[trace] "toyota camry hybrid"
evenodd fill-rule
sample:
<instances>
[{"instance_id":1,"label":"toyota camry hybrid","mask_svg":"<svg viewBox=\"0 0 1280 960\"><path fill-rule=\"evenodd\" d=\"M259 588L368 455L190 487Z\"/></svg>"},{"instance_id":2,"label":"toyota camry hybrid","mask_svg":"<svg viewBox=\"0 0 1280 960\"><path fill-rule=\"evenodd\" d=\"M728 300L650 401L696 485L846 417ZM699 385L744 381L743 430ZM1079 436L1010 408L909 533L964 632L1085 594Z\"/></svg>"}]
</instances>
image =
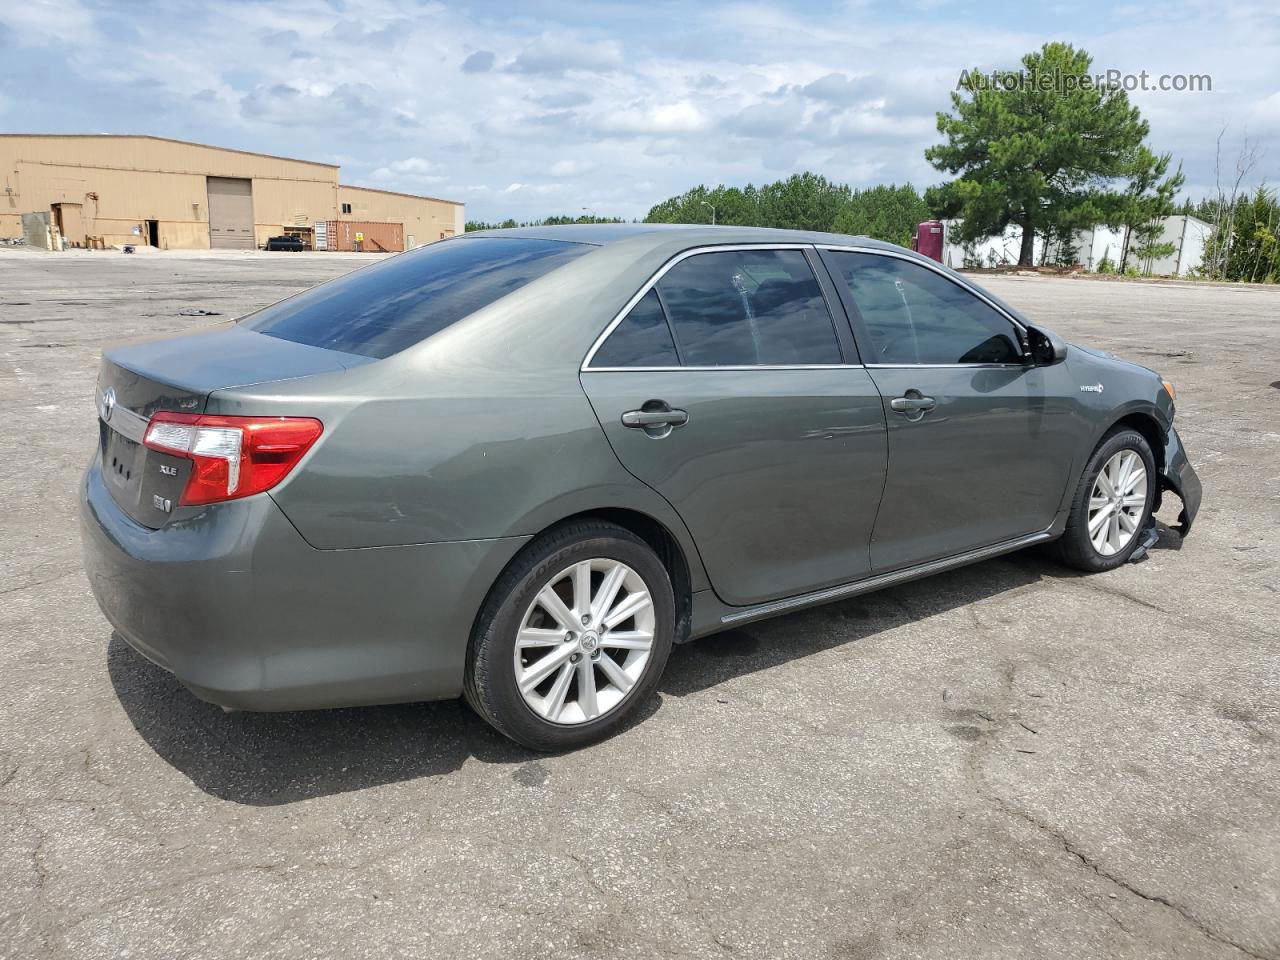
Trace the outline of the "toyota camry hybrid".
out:
<instances>
[{"instance_id":1,"label":"toyota camry hybrid","mask_svg":"<svg viewBox=\"0 0 1280 960\"><path fill-rule=\"evenodd\" d=\"M98 379L99 444L83 481L82 536L88 578L104 614L124 640L204 699L232 710L286 710L463 697L498 730L532 749L562 750L614 732L658 684L672 644L1042 543L1073 568L1101 573L1143 554L1155 539L1154 513L1167 490L1179 496L1184 535L1198 510L1201 488L1174 428L1174 388L1149 369L1064 341L961 275L902 248L864 238L766 229L633 224L483 231L418 248L312 288L218 329L106 350Z\"/></svg>"}]
</instances>

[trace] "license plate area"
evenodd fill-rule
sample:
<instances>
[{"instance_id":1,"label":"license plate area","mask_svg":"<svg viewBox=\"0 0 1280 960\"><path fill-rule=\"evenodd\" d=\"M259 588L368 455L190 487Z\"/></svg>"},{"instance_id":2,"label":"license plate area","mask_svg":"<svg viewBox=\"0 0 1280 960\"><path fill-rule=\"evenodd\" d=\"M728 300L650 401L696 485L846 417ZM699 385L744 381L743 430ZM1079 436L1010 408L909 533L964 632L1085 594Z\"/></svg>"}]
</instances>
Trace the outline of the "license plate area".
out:
<instances>
[{"instance_id":1,"label":"license plate area","mask_svg":"<svg viewBox=\"0 0 1280 960\"><path fill-rule=\"evenodd\" d=\"M102 471L112 492L123 505L131 505L137 503L137 494L142 484L145 455L145 447L112 429L109 425L100 422Z\"/></svg>"},{"instance_id":2,"label":"license plate area","mask_svg":"<svg viewBox=\"0 0 1280 960\"><path fill-rule=\"evenodd\" d=\"M131 518L145 526L156 529L168 523L177 508L190 471L191 461L152 450L124 435L100 420L101 468L107 487L113 498Z\"/></svg>"}]
</instances>

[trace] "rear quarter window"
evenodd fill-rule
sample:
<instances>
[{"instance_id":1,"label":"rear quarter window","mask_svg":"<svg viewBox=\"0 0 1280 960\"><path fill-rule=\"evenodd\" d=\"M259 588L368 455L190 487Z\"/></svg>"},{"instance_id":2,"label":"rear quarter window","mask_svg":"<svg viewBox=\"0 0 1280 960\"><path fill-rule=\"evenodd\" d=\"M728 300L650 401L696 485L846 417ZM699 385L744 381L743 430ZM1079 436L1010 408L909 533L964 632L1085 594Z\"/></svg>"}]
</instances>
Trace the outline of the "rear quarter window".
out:
<instances>
[{"instance_id":1,"label":"rear quarter window","mask_svg":"<svg viewBox=\"0 0 1280 960\"><path fill-rule=\"evenodd\" d=\"M593 245L545 240L489 237L444 241L401 254L310 289L249 316L241 322L246 328L284 340L380 359L418 343L541 276L595 249Z\"/></svg>"},{"instance_id":2,"label":"rear quarter window","mask_svg":"<svg viewBox=\"0 0 1280 960\"><path fill-rule=\"evenodd\" d=\"M647 366L672 367L680 365L665 314L655 290L651 289L636 305L602 345L593 358L591 366L597 368L643 367Z\"/></svg>"}]
</instances>

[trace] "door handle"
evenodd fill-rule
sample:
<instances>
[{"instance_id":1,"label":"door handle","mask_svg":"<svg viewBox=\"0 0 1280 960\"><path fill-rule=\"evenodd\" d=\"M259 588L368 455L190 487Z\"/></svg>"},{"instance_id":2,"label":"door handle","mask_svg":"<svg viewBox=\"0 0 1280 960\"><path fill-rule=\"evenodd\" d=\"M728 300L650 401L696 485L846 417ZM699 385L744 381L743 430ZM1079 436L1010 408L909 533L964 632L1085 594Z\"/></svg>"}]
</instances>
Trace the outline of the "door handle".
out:
<instances>
[{"instance_id":1,"label":"door handle","mask_svg":"<svg viewBox=\"0 0 1280 960\"><path fill-rule=\"evenodd\" d=\"M927 411L932 409L936 406L936 402L933 398L921 396L917 397L905 397L891 399L891 409L900 412L908 412Z\"/></svg>"},{"instance_id":2,"label":"door handle","mask_svg":"<svg viewBox=\"0 0 1280 960\"><path fill-rule=\"evenodd\" d=\"M642 428L658 426L681 426L688 422L689 417L686 411L675 409L666 410L632 410L623 413L621 420L624 426L635 428Z\"/></svg>"},{"instance_id":3,"label":"door handle","mask_svg":"<svg viewBox=\"0 0 1280 960\"><path fill-rule=\"evenodd\" d=\"M624 426L643 430L647 437L653 439L661 439L669 436L674 429L688 423L689 416L686 411L672 408L663 400L648 400L640 409L627 411L622 414L621 421Z\"/></svg>"},{"instance_id":4,"label":"door handle","mask_svg":"<svg viewBox=\"0 0 1280 960\"><path fill-rule=\"evenodd\" d=\"M922 395L920 391L914 389L906 390L904 397L894 398L890 401L891 410L904 414L908 422L916 422L922 419L926 412L935 408L936 402L934 398Z\"/></svg>"}]
</instances>

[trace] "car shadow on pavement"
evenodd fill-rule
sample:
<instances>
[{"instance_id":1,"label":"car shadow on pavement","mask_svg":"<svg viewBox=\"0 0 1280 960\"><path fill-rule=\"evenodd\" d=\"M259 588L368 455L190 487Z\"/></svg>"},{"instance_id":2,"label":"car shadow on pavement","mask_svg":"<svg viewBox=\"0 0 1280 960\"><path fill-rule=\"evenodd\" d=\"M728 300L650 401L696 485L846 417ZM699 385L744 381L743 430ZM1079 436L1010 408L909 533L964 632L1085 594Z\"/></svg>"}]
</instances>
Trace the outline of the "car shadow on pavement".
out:
<instances>
[{"instance_id":1,"label":"car shadow on pavement","mask_svg":"<svg viewBox=\"0 0 1280 960\"><path fill-rule=\"evenodd\" d=\"M1036 549L1028 549L1003 557L775 619L762 621L707 636L675 648L659 688L663 693L678 697L696 693L735 678L835 648L857 643L882 632L1050 578L1059 579L1074 574Z\"/></svg>"},{"instance_id":2,"label":"car shadow on pavement","mask_svg":"<svg viewBox=\"0 0 1280 960\"><path fill-rule=\"evenodd\" d=\"M228 713L195 697L170 674L148 661L113 634L107 649L107 670L122 707L142 738L164 760L191 779L196 786L215 797L247 805L276 805L457 771L471 757L490 763L522 763L537 756L494 732L460 701L283 713Z\"/></svg>"},{"instance_id":3,"label":"car shadow on pavement","mask_svg":"<svg viewBox=\"0 0 1280 960\"><path fill-rule=\"evenodd\" d=\"M279 805L386 784L454 773L469 759L517 766L538 757L495 732L460 700L452 701L286 713L228 713L195 697L171 675L136 653L120 638L112 634L107 651L107 670L122 707L142 738L163 759L212 796L247 805ZM1070 576L1070 572L1031 550L916 582L718 634L675 647L659 688L661 694L679 697L705 690L735 677L767 669L829 649L855 643L883 631L1051 577ZM641 723L660 708L661 698L654 694L627 724Z\"/></svg>"}]
</instances>

